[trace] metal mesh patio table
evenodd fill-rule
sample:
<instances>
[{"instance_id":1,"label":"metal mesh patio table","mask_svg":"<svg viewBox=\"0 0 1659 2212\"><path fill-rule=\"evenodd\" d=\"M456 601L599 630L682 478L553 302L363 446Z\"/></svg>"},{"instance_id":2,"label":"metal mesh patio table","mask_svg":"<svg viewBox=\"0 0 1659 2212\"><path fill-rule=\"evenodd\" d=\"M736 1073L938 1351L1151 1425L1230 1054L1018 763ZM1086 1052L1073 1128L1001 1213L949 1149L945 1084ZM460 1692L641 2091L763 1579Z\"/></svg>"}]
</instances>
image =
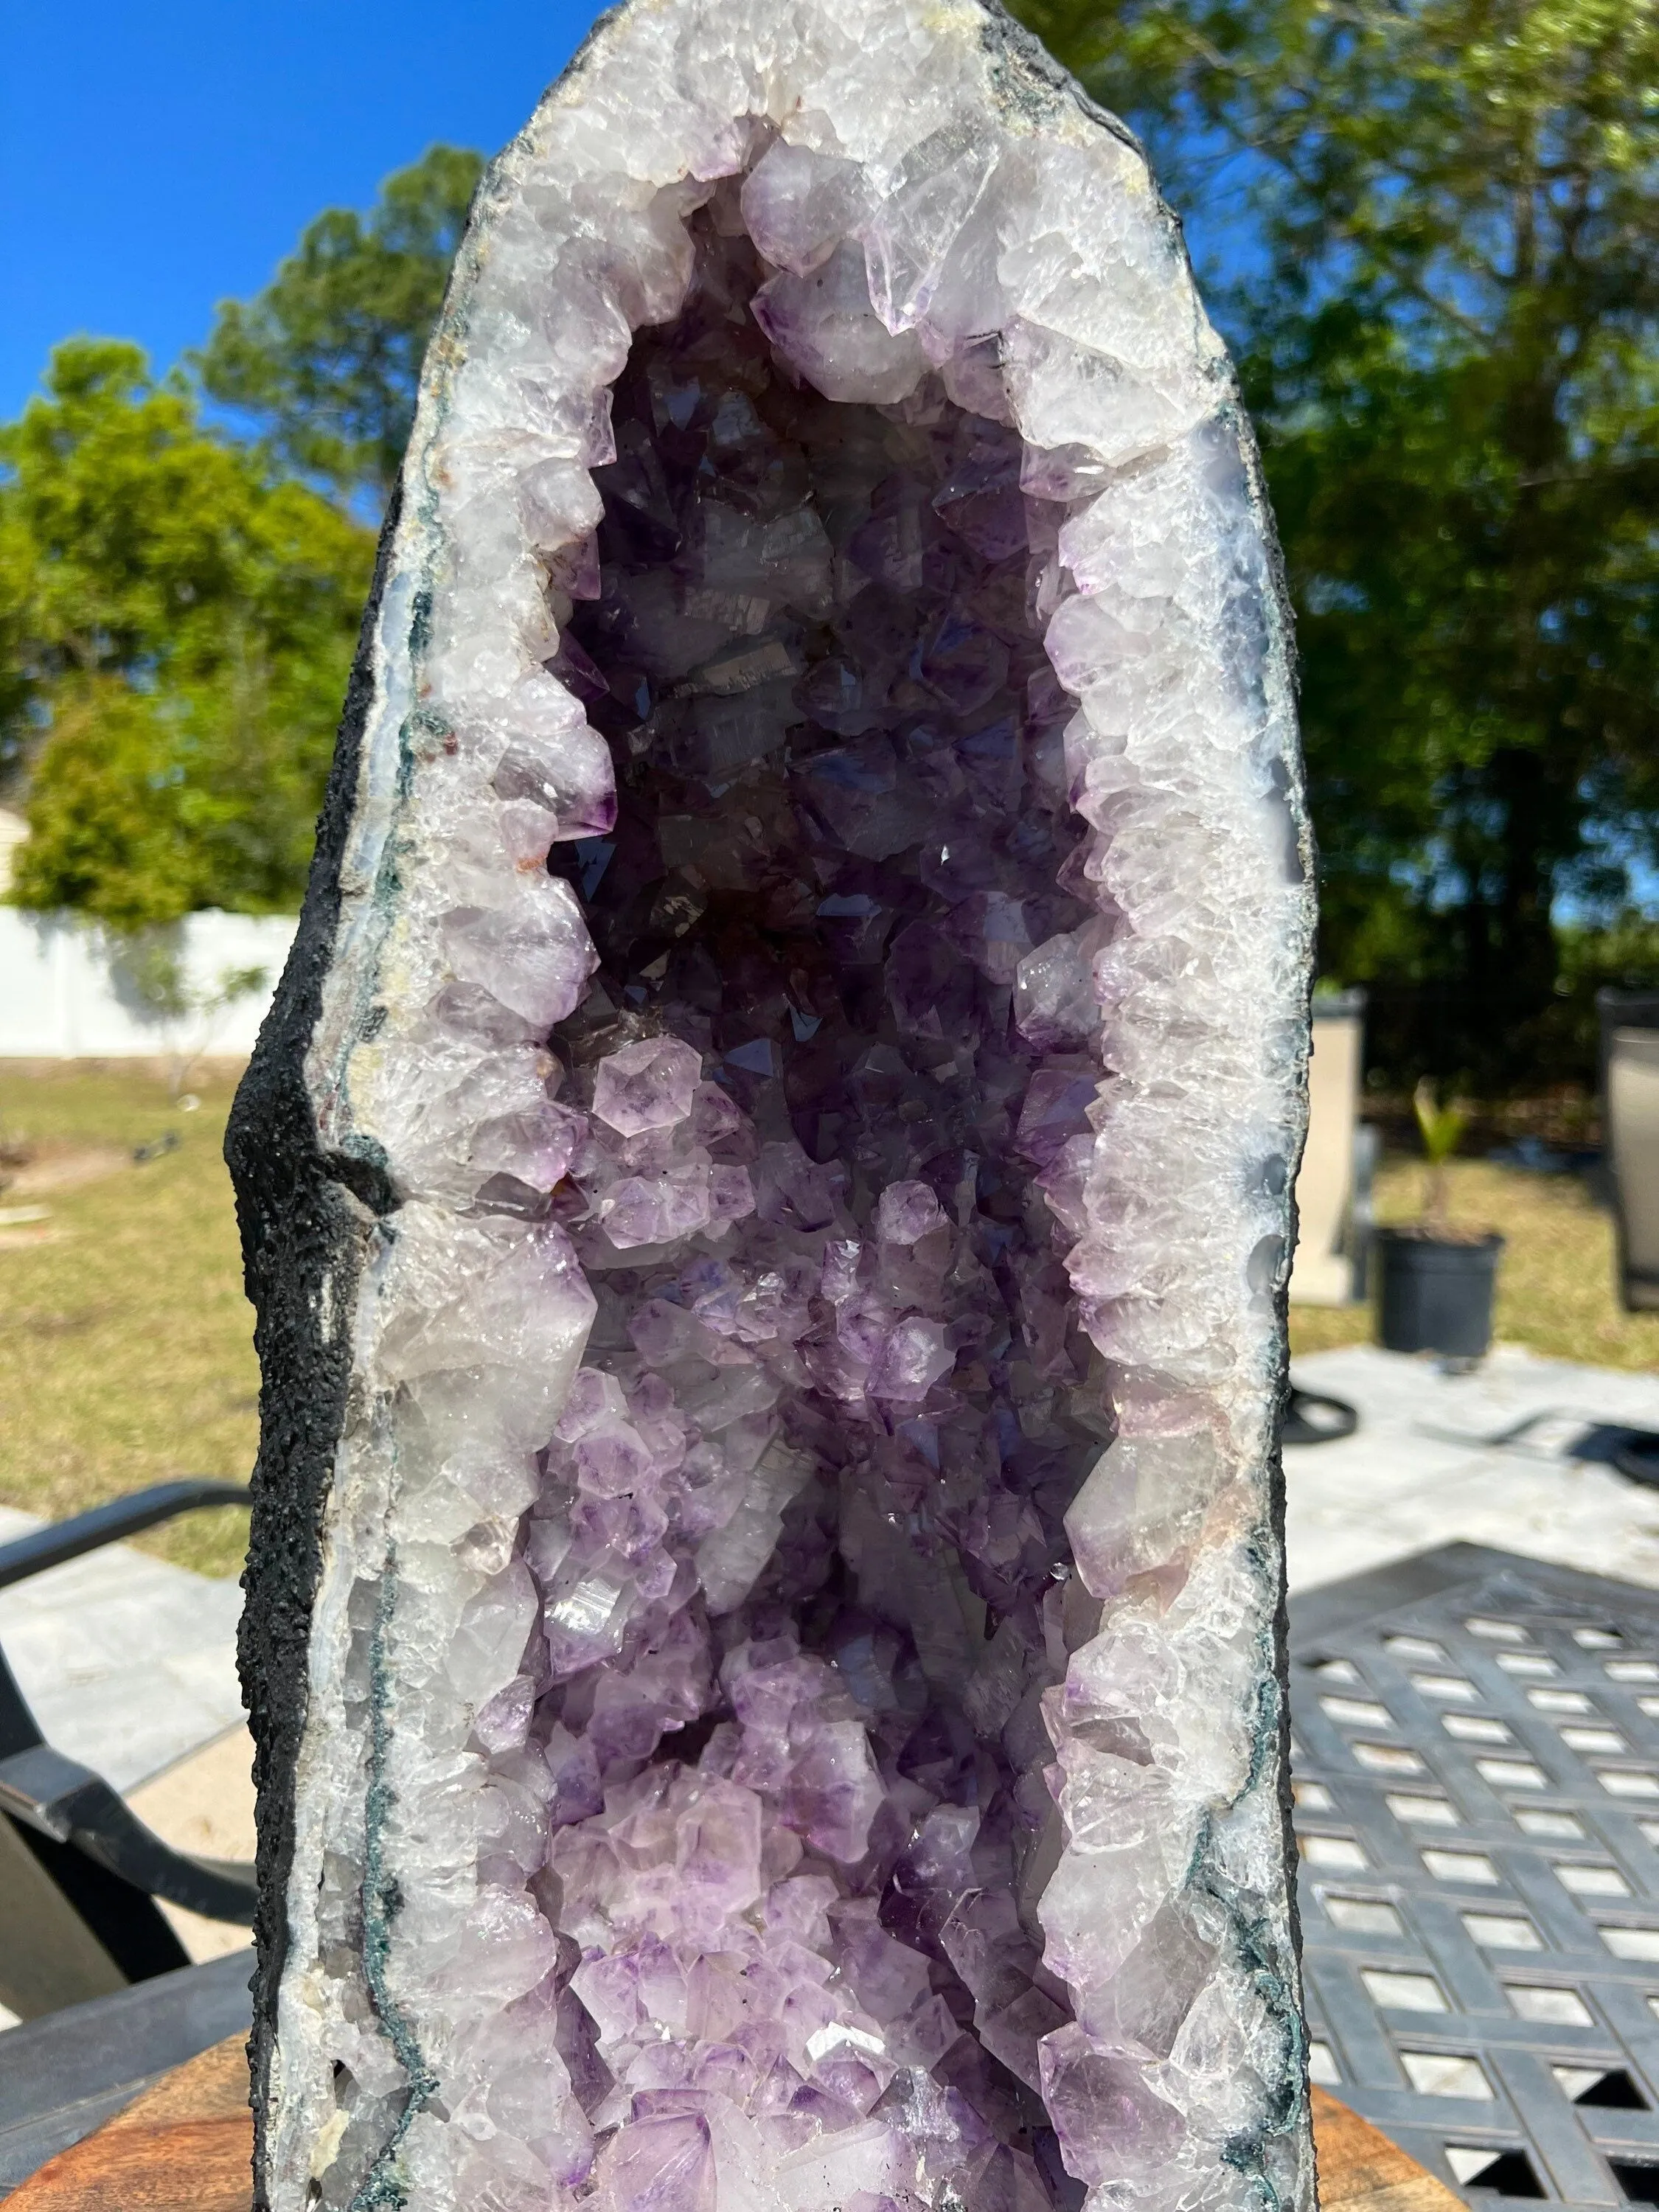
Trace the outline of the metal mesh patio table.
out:
<instances>
[{"instance_id":1,"label":"metal mesh patio table","mask_svg":"<svg viewBox=\"0 0 1659 2212\"><path fill-rule=\"evenodd\" d=\"M1291 1605L1293 1758L1313 2074L1428 2167L1480 2204L1543 2198L1587 2208L1659 2199L1659 1594L1474 1546L1457 1545L1308 1593Z\"/></svg>"}]
</instances>

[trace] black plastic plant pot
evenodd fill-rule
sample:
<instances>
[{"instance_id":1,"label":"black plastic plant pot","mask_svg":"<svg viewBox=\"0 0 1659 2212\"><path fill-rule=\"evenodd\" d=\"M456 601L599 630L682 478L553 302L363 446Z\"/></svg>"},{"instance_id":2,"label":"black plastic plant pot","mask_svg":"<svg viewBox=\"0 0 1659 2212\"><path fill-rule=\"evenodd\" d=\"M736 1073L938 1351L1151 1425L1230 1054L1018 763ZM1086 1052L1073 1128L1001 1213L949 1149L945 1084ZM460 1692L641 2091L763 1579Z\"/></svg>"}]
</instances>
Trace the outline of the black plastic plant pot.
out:
<instances>
[{"instance_id":1,"label":"black plastic plant pot","mask_svg":"<svg viewBox=\"0 0 1659 2212\"><path fill-rule=\"evenodd\" d=\"M1490 1346L1495 1273L1505 1239L1492 1232L1476 1241L1453 1241L1406 1230L1386 1229L1376 1231L1380 1340L1384 1348L1402 1352L1431 1352L1452 1359L1474 1361L1483 1357Z\"/></svg>"}]
</instances>

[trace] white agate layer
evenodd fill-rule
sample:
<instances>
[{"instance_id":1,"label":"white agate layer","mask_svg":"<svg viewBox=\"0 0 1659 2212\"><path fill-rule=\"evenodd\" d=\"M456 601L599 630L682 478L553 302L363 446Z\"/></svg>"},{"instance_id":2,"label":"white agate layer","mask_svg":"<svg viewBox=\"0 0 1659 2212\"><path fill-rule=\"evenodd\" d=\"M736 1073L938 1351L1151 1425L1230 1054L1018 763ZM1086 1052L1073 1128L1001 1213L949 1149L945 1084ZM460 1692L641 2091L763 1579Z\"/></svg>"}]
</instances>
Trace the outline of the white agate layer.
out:
<instances>
[{"instance_id":1,"label":"white agate layer","mask_svg":"<svg viewBox=\"0 0 1659 2212\"><path fill-rule=\"evenodd\" d=\"M377 635L339 937L307 1071L324 1146L379 1160L406 1200L383 1224L350 1327L359 1385L337 1464L313 1638L265 2180L275 2212L301 2212L352 2124L333 2086L343 2065L414 2212L560 2200L583 2183L587 2133L557 2052L507 2013L546 1974L555 1938L531 1898L478 1878L490 1841L526 1809L513 1761L470 1750L479 1712L512 1685L537 1601L514 1537L587 1331L593 1302L557 1228L467 1210L492 1175L549 1188L568 1153L538 1041L578 1002L592 960L576 901L538 866L550 840L586 836L610 783L607 748L544 665L557 644L557 559L574 557L600 511L588 470L610 457L605 398L638 326L673 317L691 270L685 220L720 179L744 174L744 220L776 273L765 295L774 344L830 398L894 404L936 368L955 398L1019 430L1034 489L1066 502L1048 593L1046 647L1076 707L1064 769L1093 836L1086 876L1115 926L1103 942L1021 969L1029 995L1093 988L1105 1079L1053 1200L1077 1238L1068 1263L1087 1329L1111 1366L1121 1433L1073 1504L1070 1668L1044 1707L1062 1775L1063 1834L1037 1912L1077 2016L1044 2052L1045 2080L1109 2054L1183 2118L1180 2152L1088 2176L1096 2207L1312 2204L1284 1850L1273 1620L1283 1575L1270 1498L1271 1421L1291 1180L1301 1139L1310 898L1287 655L1259 476L1229 371L1141 156L968 0L638 0L608 20L485 181L426 371ZM492 779L509 744L540 763L549 804L499 799ZM746 2212L781 2212L805 2183L750 2172L730 2192ZM507 1010L493 1028L453 1013L469 984ZM1158 2031L1172 1980L1184 2000L1173 2039Z\"/></svg>"}]
</instances>

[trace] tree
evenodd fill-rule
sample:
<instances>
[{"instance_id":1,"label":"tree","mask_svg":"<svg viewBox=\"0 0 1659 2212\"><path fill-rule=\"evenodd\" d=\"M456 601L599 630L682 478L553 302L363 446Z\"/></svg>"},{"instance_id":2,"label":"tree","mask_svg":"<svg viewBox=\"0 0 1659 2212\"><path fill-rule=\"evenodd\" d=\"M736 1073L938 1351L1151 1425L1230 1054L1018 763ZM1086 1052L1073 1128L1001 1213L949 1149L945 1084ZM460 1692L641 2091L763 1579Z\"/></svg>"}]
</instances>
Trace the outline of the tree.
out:
<instances>
[{"instance_id":1,"label":"tree","mask_svg":"<svg viewBox=\"0 0 1659 2212\"><path fill-rule=\"evenodd\" d=\"M268 970L258 964L223 966L210 982L194 982L189 975L181 949L179 929L146 929L127 937L119 964L126 981L149 1014L165 1022L169 1040L169 1093L175 1103L182 1097L191 1069L206 1054L222 1018L239 1001L264 989L269 981Z\"/></svg>"},{"instance_id":2,"label":"tree","mask_svg":"<svg viewBox=\"0 0 1659 2212\"><path fill-rule=\"evenodd\" d=\"M256 458L201 426L194 400L181 381L154 382L138 348L113 341L72 340L53 354L46 392L0 433L0 762L26 786L31 836L18 852L13 897L26 907L75 907L131 932L210 904L246 911L289 911L298 902L373 553L370 534L301 484L271 482Z\"/></svg>"},{"instance_id":3,"label":"tree","mask_svg":"<svg viewBox=\"0 0 1659 2212\"><path fill-rule=\"evenodd\" d=\"M251 303L225 302L197 369L213 398L262 422L273 455L281 464L347 496L361 493L378 511L388 495L408 439L421 365L483 163L475 152L438 144L413 166L387 178L367 223L352 210L329 209L311 223L268 289Z\"/></svg>"},{"instance_id":4,"label":"tree","mask_svg":"<svg viewBox=\"0 0 1659 2212\"><path fill-rule=\"evenodd\" d=\"M1405 976L1437 991L1448 1015L1439 1063L1492 1084L1522 1079L1540 1046L1559 964L1551 910L1565 898L1589 915L1620 905L1630 861L1652 858L1659 813L1659 535L1653 524L1659 480L1659 18L1653 0L1024 0L1025 19L1151 138L1174 196L1201 211L1221 243L1216 290L1261 433L1299 621L1304 729L1322 863L1322 953L1326 972L1351 982Z\"/></svg>"}]
</instances>

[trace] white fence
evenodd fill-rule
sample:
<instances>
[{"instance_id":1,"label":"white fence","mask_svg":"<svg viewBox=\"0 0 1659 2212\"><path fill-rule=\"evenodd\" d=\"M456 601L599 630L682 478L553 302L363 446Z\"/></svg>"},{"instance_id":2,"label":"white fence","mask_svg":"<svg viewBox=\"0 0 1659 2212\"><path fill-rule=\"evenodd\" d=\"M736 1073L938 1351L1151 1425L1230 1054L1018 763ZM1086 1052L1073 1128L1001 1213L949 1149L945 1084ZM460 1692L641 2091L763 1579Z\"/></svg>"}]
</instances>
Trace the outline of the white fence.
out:
<instances>
[{"instance_id":1,"label":"white fence","mask_svg":"<svg viewBox=\"0 0 1659 2212\"><path fill-rule=\"evenodd\" d=\"M288 955L296 926L294 918L248 916L210 910L196 913L151 943L151 968L136 967L127 949L97 926L70 915L38 915L0 905L0 1058L112 1058L182 1054L242 1055L250 1052ZM168 1013L155 1006L155 954L171 956L178 987L170 995L185 1011ZM224 1002L226 979L258 969L264 980Z\"/></svg>"}]
</instances>

